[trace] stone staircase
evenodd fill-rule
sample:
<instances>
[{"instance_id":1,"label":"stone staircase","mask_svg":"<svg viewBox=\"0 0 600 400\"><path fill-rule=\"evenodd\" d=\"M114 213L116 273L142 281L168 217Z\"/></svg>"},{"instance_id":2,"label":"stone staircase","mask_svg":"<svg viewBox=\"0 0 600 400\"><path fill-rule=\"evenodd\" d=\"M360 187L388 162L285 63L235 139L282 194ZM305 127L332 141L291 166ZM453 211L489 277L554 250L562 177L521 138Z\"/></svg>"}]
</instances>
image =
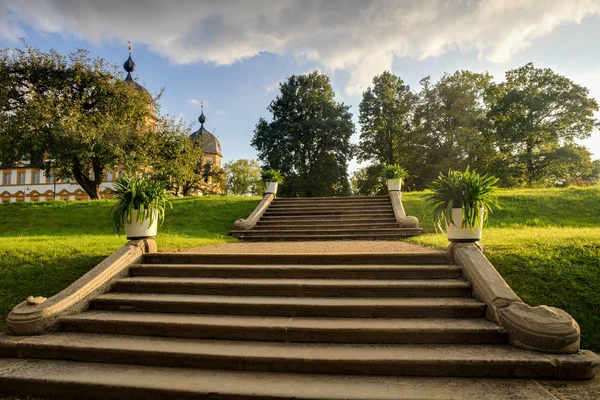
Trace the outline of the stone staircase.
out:
<instances>
[{"instance_id":1,"label":"stone staircase","mask_svg":"<svg viewBox=\"0 0 600 400\"><path fill-rule=\"evenodd\" d=\"M583 355L552 355L518 349L507 344L506 331L484 318L486 304L472 299L470 283L462 279L462 267L448 264L445 252L428 253L335 255L235 254L209 255L177 253L147 253L140 263L131 266L129 275L117 280L111 291L94 298L88 311L60 318L61 331L38 336L0 336L0 382L0 391L67 398L128 399L256 398L339 399L344 398L367 399L398 398L403 376L591 378L596 359Z\"/></svg>"},{"instance_id":2,"label":"stone staircase","mask_svg":"<svg viewBox=\"0 0 600 400\"><path fill-rule=\"evenodd\" d=\"M392 240L422 234L422 228L401 228L397 223L391 201L389 196L377 196L361 197L292 198L278 198L274 199L255 226L249 230L235 230L230 232L231 236L247 241L283 241L332 240Z\"/></svg>"}]
</instances>

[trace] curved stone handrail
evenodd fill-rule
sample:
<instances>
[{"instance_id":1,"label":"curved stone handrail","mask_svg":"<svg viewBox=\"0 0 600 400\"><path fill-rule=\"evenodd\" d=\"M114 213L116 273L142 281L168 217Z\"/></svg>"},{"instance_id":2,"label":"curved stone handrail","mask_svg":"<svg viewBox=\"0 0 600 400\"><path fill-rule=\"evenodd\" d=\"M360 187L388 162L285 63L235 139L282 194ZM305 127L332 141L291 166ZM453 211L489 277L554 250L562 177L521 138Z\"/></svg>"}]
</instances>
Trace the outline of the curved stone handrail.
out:
<instances>
[{"instance_id":1,"label":"curved stone handrail","mask_svg":"<svg viewBox=\"0 0 600 400\"><path fill-rule=\"evenodd\" d=\"M452 243L449 248L449 258L463 267L463 277L472 284L472 297L487 304L485 318L494 322L506 329L509 336L509 342L516 347L548 353L575 353L579 350L580 340L580 329L576 321L566 312L556 308L545 306L532 307L524 303L513 291L477 246L473 243Z\"/></svg>"},{"instance_id":2,"label":"curved stone handrail","mask_svg":"<svg viewBox=\"0 0 600 400\"><path fill-rule=\"evenodd\" d=\"M388 191L389 197L390 197L396 220L400 227L405 228L418 228L418 219L413 216L406 216L404 208L401 199L401 195L400 191Z\"/></svg>"},{"instance_id":3,"label":"curved stone handrail","mask_svg":"<svg viewBox=\"0 0 600 400\"><path fill-rule=\"evenodd\" d=\"M275 199L275 194L269 193L264 195L263 199L261 201L247 219L243 219L237 220L234 224L235 230L249 230L253 228L260 219L271 203Z\"/></svg>"},{"instance_id":4,"label":"curved stone handrail","mask_svg":"<svg viewBox=\"0 0 600 400\"><path fill-rule=\"evenodd\" d=\"M156 252L156 242L152 239L131 241L116 251L64 290L49 299L38 297L29 296L27 300L15 306L8 316L7 321L7 333L13 335L36 335L57 329L61 317L77 313L87 309L91 300L98 295L108 291L115 280L127 276L129 272L129 267L132 263L139 262L145 252Z\"/></svg>"}]
</instances>

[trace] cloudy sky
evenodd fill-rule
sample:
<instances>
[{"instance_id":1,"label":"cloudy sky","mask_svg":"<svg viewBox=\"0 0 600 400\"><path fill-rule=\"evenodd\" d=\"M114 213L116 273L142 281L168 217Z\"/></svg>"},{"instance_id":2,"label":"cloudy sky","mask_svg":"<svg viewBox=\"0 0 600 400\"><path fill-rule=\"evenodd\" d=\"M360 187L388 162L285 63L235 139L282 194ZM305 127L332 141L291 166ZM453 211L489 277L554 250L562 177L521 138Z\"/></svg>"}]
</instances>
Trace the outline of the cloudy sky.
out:
<instances>
[{"instance_id":1,"label":"cloudy sky","mask_svg":"<svg viewBox=\"0 0 600 400\"><path fill-rule=\"evenodd\" d=\"M600 0L370 0L355 1L279 0L213 0L146 0L0 0L0 48L20 46L19 37L44 51L53 48L65 53L81 48L89 49L91 54L121 65L127 57L127 41L132 41L137 69L134 74L152 93L167 88L161 102L164 111L194 121L199 114L201 101L205 102L208 129L215 131L222 144L225 159L254 158L256 154L249 144L258 117L269 117L266 107L278 92L278 84L288 76L317 69L329 75L339 100L351 105L355 120L361 93L378 73L388 69L403 78L416 91L420 79L428 75L437 80L443 73L462 69L489 71L499 82L507 70L531 61L540 67L549 67L588 88L595 98L600 99ZM596 133L585 142L600 159L600 134Z\"/></svg>"}]
</instances>

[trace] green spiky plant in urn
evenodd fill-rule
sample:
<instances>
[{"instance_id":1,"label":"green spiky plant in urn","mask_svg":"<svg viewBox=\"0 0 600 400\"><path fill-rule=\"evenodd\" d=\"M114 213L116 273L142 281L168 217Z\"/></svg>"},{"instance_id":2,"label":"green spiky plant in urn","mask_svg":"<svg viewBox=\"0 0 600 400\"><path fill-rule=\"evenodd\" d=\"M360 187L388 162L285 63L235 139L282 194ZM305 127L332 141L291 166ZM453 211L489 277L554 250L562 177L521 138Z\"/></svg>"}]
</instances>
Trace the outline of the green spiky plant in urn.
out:
<instances>
[{"instance_id":1,"label":"green spiky plant in urn","mask_svg":"<svg viewBox=\"0 0 600 400\"><path fill-rule=\"evenodd\" d=\"M156 237L158 225L163 223L167 206L173 207L168 198L169 194L165 189L165 185L161 182L153 182L144 178L132 178L122 177L114 181L115 189L114 187L115 196L118 200L117 204L111 209L111 217L113 228L117 234L125 232L128 239L136 239L152 237Z\"/></svg>"},{"instance_id":2,"label":"green spiky plant in urn","mask_svg":"<svg viewBox=\"0 0 600 400\"><path fill-rule=\"evenodd\" d=\"M278 171L274 169L270 169L261 171L261 177L265 187L264 194L277 194L278 184L283 183L284 179L283 175Z\"/></svg>"},{"instance_id":3,"label":"green spiky plant in urn","mask_svg":"<svg viewBox=\"0 0 600 400\"><path fill-rule=\"evenodd\" d=\"M387 180L388 191L401 191L401 184L403 179L407 178L409 174L407 170L398 164L386 164L382 167L381 177Z\"/></svg>"},{"instance_id":4,"label":"green spiky plant in urn","mask_svg":"<svg viewBox=\"0 0 600 400\"><path fill-rule=\"evenodd\" d=\"M458 242L470 242L480 240L482 235L482 230L485 226L494 207L500 208L492 194L497 188L498 178L488 175L481 175L475 170L470 171L468 166L464 172L456 171L449 171L447 175L440 174L428 187L433 193L426 194L426 200L428 204L428 209L432 210L434 222L439 229L446 229L449 241Z\"/></svg>"}]
</instances>

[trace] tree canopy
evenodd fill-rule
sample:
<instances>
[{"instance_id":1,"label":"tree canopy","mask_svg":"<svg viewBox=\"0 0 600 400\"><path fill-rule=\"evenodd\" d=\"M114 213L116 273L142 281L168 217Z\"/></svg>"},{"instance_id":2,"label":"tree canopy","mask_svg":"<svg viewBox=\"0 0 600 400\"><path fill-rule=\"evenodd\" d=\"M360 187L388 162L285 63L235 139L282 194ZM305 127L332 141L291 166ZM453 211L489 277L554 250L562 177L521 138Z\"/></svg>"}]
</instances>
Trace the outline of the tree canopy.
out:
<instances>
[{"instance_id":1,"label":"tree canopy","mask_svg":"<svg viewBox=\"0 0 600 400\"><path fill-rule=\"evenodd\" d=\"M258 157L267 169L276 169L285 176L285 182L278 191L284 197L345 195L350 192L347 170L348 163L352 157L352 146L349 139L355 131L348 105L334 101L335 94L327 76L314 71L306 75L294 75L280 85L280 94L269 104L268 111L273 114L270 123L261 117L255 129L252 144L258 152Z\"/></svg>"},{"instance_id":2,"label":"tree canopy","mask_svg":"<svg viewBox=\"0 0 600 400\"><path fill-rule=\"evenodd\" d=\"M451 170L464 170L467 166L500 177L503 186L559 186L573 184L593 184L600 178L599 161L592 161L589 150L575 143L575 139L586 139L598 125L593 113L598 110L598 104L589 94L587 89L548 69L537 68L531 64L506 72L506 82L494 83L490 74L461 71L444 75L435 83L428 76L421 81L421 90L414 94L401 78L387 72L375 77L372 86L365 91L359 107L361 132L358 154L359 160L371 162L353 176L353 190L364 195L381 192L382 186L378 177L383 164L400 163L411 173L404 184L407 189L424 189L439 173Z\"/></svg>"},{"instance_id":3,"label":"tree canopy","mask_svg":"<svg viewBox=\"0 0 600 400\"><path fill-rule=\"evenodd\" d=\"M549 165L558 163L562 157L555 153L565 146L572 146L575 139L583 139L589 137L592 130L598 127L598 122L594 117L594 112L598 110L598 104L595 99L591 98L587 89L548 68L536 68L531 62L524 66L508 71L504 82L492 85L489 96L490 107L488 116L493 123L494 133L497 147L503 156L503 167L513 171L513 178L516 184L542 184L550 178L547 173ZM574 158L566 162L576 162Z\"/></svg>"},{"instance_id":4,"label":"tree canopy","mask_svg":"<svg viewBox=\"0 0 600 400\"><path fill-rule=\"evenodd\" d=\"M262 186L260 165L256 160L242 159L225 163L224 167L226 175L226 187L227 193L238 195L245 195L249 194L254 195L260 195L263 191Z\"/></svg>"},{"instance_id":5,"label":"tree canopy","mask_svg":"<svg viewBox=\"0 0 600 400\"><path fill-rule=\"evenodd\" d=\"M53 170L57 179L74 180L94 199L99 197L100 184L104 177L104 171L119 165L130 165L147 150L138 145L144 142L142 138L152 130L149 122L153 117L152 97L145 91L139 90L118 76L116 67L110 65L100 58L91 59L86 50L80 50L65 56L53 50L46 53L31 47L0 50L0 96L3 100L0 104L0 132L1 158L8 161L29 160L33 162L43 162L47 173Z\"/></svg>"}]
</instances>

